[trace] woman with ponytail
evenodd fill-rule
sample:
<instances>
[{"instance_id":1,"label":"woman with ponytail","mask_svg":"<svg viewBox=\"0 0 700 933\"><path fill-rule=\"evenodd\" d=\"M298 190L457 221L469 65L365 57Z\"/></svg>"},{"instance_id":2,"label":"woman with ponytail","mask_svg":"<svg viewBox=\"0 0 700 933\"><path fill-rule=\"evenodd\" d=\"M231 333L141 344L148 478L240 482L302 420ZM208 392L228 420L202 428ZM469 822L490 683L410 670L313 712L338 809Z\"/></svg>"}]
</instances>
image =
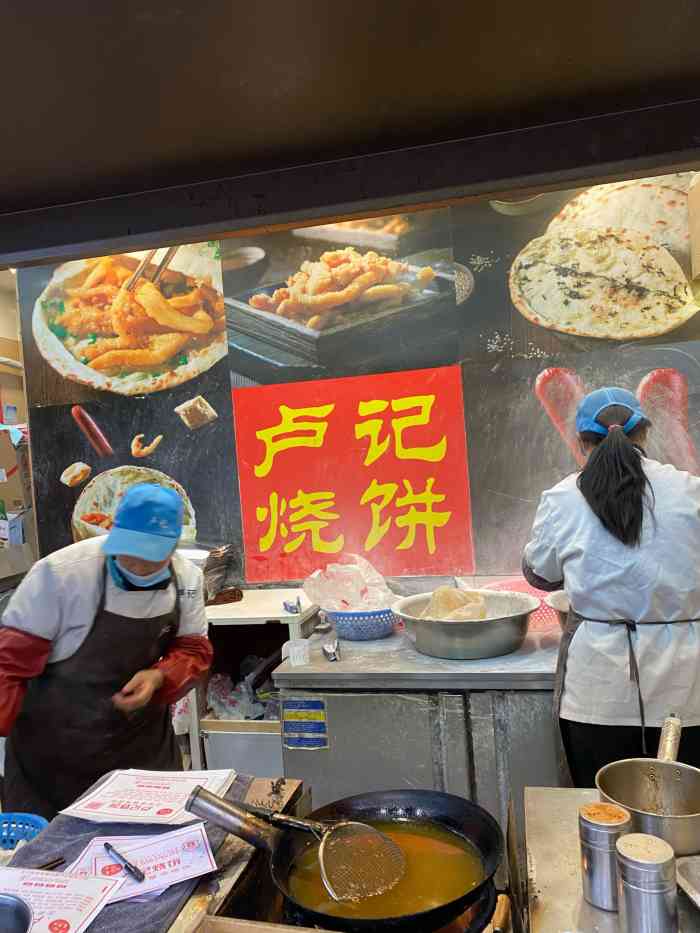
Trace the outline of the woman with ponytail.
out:
<instances>
[{"instance_id":1,"label":"woman with ponytail","mask_svg":"<svg viewBox=\"0 0 700 933\"><path fill-rule=\"evenodd\" d=\"M528 582L542 590L566 590L571 608L560 648L555 689L555 708L574 786L593 787L597 770L613 761L656 753L662 721L672 712L681 717L684 727L679 759L700 768L700 479L647 458L643 449L650 424L633 393L619 388L602 388L585 397L577 410L576 427L586 466L542 495L530 540L525 549L523 567Z\"/></svg>"}]
</instances>

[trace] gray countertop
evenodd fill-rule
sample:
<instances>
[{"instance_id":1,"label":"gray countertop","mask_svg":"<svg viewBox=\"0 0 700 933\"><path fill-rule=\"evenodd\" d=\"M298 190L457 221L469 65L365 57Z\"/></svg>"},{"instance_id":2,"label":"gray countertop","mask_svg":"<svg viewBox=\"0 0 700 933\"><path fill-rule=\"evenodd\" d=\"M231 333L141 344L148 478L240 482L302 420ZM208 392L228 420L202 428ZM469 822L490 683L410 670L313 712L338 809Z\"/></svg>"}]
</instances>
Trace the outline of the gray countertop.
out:
<instances>
[{"instance_id":1,"label":"gray countertop","mask_svg":"<svg viewBox=\"0 0 700 933\"><path fill-rule=\"evenodd\" d=\"M597 792L592 790L537 788L525 788L525 807L530 933L619 933L618 915L593 908L584 901L581 895L580 856L577 815L579 807L599 798ZM700 914L679 890L679 916L681 933L700 933Z\"/></svg>"},{"instance_id":2,"label":"gray countertop","mask_svg":"<svg viewBox=\"0 0 700 933\"><path fill-rule=\"evenodd\" d=\"M528 635L522 648L513 654L501 657L474 661L454 661L428 657L417 652L409 635L397 632L388 638L369 642L355 642L341 641L341 662L330 662L325 659L320 646L332 636L315 635L310 639L311 659L308 665L294 667L286 660L273 674L275 685L283 688L310 689L434 690L552 690L560 635L556 632Z\"/></svg>"}]
</instances>

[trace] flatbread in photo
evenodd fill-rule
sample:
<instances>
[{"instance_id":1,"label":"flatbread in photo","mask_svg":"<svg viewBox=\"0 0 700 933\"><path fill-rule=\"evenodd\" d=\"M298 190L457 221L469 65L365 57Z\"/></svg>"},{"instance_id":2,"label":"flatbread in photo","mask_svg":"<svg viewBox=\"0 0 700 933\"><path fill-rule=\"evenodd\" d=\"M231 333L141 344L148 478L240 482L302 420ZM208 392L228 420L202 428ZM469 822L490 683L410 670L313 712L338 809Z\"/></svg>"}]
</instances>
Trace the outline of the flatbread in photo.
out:
<instances>
[{"instance_id":1,"label":"flatbread in photo","mask_svg":"<svg viewBox=\"0 0 700 933\"><path fill-rule=\"evenodd\" d=\"M564 333L587 337L624 340L654 337L676 329L692 318L699 310L683 270L667 249L650 242L644 235L625 230L565 229L532 240L515 259L510 270L510 292L513 303L519 312L532 323Z\"/></svg>"},{"instance_id":2,"label":"flatbread in photo","mask_svg":"<svg viewBox=\"0 0 700 933\"><path fill-rule=\"evenodd\" d=\"M652 242L664 247L682 261L689 261L690 249L688 203L688 189L693 172L591 187L568 202L550 223L547 232L552 233L581 228L615 229L639 233Z\"/></svg>"}]
</instances>

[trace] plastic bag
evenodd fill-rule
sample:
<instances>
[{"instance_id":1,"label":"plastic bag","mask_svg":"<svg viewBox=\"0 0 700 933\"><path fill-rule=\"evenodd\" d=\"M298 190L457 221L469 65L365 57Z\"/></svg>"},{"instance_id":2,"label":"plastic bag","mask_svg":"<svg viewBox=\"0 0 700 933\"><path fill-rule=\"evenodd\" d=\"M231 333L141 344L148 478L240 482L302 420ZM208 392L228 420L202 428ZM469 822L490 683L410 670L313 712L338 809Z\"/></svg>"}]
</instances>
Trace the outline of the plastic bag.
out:
<instances>
[{"instance_id":1,"label":"plastic bag","mask_svg":"<svg viewBox=\"0 0 700 933\"><path fill-rule=\"evenodd\" d=\"M359 555L348 555L343 563L329 564L324 571L315 571L304 583L303 588L305 593L311 601L327 611L343 611L347 612L384 610L390 608L397 599L383 578L369 562Z\"/></svg>"},{"instance_id":2,"label":"plastic bag","mask_svg":"<svg viewBox=\"0 0 700 933\"><path fill-rule=\"evenodd\" d=\"M210 678L207 695L208 704L216 718L225 720L262 719L266 709L262 704L246 695L240 684L234 687L231 678L224 674L215 674Z\"/></svg>"}]
</instances>

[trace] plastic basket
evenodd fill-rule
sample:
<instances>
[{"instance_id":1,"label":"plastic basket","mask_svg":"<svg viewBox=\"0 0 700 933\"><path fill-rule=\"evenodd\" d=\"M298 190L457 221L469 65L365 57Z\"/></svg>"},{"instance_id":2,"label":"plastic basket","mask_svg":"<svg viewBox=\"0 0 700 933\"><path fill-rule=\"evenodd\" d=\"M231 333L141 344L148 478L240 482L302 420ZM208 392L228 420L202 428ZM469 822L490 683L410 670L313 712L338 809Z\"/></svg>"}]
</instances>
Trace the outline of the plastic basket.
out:
<instances>
[{"instance_id":1,"label":"plastic basket","mask_svg":"<svg viewBox=\"0 0 700 933\"><path fill-rule=\"evenodd\" d=\"M334 623L337 636L342 639L352 641L364 641L385 638L392 634L397 619L391 609L386 609L369 612L326 612L328 619Z\"/></svg>"},{"instance_id":2,"label":"plastic basket","mask_svg":"<svg viewBox=\"0 0 700 933\"><path fill-rule=\"evenodd\" d=\"M48 821L41 816L25 813L0 813L0 849L13 850L19 841L29 841L36 837L40 832L48 826Z\"/></svg>"}]
</instances>

